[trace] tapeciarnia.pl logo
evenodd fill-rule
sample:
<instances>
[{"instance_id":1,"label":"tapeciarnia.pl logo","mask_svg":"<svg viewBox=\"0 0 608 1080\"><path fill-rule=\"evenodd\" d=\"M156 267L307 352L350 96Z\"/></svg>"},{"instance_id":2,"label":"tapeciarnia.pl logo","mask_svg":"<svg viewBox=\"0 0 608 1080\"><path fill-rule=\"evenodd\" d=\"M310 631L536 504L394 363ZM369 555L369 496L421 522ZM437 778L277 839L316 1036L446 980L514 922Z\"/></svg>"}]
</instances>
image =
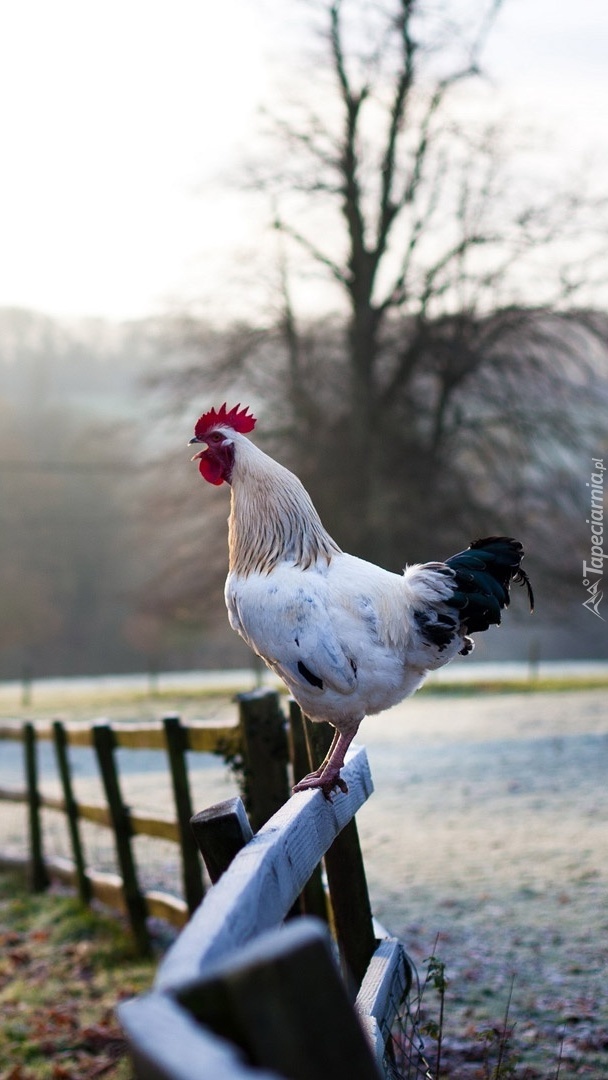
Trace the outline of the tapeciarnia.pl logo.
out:
<instances>
[{"instance_id":1,"label":"tapeciarnia.pl logo","mask_svg":"<svg viewBox=\"0 0 608 1080\"><path fill-rule=\"evenodd\" d=\"M608 553L604 554L604 473L606 469L602 458L592 459L593 470L589 481L586 485L590 490L590 518L585 521L590 526L591 534L590 562L583 560L583 579L582 583L589 595L582 605L603 621L605 621L599 609L603 596L604 559L608 558Z\"/></svg>"}]
</instances>

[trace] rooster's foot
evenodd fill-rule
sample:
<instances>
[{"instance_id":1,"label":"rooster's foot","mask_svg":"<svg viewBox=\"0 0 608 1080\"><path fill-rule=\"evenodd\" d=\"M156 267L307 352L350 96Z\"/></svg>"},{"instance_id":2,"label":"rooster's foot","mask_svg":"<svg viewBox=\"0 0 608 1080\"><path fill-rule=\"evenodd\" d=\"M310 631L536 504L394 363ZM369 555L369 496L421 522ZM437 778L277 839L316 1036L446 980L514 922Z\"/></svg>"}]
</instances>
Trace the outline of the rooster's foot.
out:
<instances>
[{"instance_id":1,"label":"rooster's foot","mask_svg":"<svg viewBox=\"0 0 608 1080\"><path fill-rule=\"evenodd\" d=\"M320 788L328 801L332 802L332 793L336 788L346 794L348 791L348 784L341 778L339 770L335 770L323 769L309 774L297 783L292 789L292 793Z\"/></svg>"}]
</instances>

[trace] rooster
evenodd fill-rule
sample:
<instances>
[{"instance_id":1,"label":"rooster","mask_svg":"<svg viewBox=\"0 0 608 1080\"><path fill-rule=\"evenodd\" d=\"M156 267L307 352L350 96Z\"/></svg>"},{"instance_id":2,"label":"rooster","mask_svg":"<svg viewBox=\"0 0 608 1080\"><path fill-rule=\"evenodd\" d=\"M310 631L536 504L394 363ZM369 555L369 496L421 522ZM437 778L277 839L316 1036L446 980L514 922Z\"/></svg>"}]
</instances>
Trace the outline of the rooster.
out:
<instances>
[{"instance_id":1,"label":"rooster","mask_svg":"<svg viewBox=\"0 0 608 1080\"><path fill-rule=\"evenodd\" d=\"M247 439L256 422L248 407L227 409L226 404L201 415L190 443L204 443L207 447L194 455L203 478L213 485L230 484L229 571L224 592L231 626L287 685L305 714L313 721L328 721L335 729L334 739L322 766L295 785L294 792L319 787L329 800L334 789L348 790L340 774L346 753L365 715L382 712L415 692L431 672L473 649L471 635L501 622L501 610L508 606L511 581L526 586L531 610L534 598L527 574L521 568L522 544L502 535L476 540L464 551L443 561L409 566L400 575L343 552L324 527L301 480Z\"/></svg>"}]
</instances>

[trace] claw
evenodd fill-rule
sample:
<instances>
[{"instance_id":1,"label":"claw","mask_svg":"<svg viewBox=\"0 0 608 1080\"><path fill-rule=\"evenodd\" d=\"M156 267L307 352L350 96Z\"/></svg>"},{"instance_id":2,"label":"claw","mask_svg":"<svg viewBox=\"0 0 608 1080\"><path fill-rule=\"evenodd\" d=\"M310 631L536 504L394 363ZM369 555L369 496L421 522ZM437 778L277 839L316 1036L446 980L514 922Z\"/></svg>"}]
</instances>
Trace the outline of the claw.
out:
<instances>
[{"instance_id":1,"label":"claw","mask_svg":"<svg viewBox=\"0 0 608 1080\"><path fill-rule=\"evenodd\" d=\"M306 776L295 785L292 789L292 793L316 789L321 789L325 798L332 803L332 794L335 789L339 789L344 794L348 793L348 786L345 780L340 776L339 772L332 775L332 771L324 771L324 773L312 773Z\"/></svg>"}]
</instances>

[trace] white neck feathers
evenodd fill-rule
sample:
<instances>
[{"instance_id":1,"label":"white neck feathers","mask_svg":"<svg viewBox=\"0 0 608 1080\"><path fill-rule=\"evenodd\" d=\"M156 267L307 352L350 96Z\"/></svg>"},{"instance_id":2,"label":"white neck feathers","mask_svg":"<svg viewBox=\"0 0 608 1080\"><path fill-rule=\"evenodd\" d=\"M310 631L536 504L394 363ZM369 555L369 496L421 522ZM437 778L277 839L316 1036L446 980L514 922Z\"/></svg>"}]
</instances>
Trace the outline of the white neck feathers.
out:
<instances>
[{"instance_id":1,"label":"white neck feathers","mask_svg":"<svg viewBox=\"0 0 608 1080\"><path fill-rule=\"evenodd\" d=\"M229 552L230 570L244 576L255 572L268 574L280 563L285 561L305 569L321 559L328 563L340 549L326 531L308 494L297 477L242 436L235 435L235 460L232 477L231 511L229 519Z\"/></svg>"}]
</instances>

